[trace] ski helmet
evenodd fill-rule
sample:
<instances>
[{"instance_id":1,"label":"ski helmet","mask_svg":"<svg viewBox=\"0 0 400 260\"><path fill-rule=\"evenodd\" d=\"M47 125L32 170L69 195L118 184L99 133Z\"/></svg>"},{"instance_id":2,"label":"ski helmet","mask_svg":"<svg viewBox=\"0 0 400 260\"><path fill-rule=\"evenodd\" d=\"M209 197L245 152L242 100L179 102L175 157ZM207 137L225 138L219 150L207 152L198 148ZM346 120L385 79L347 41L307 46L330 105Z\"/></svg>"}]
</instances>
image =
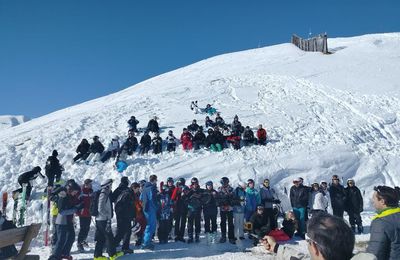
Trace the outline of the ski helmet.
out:
<instances>
[{"instance_id":1,"label":"ski helmet","mask_svg":"<svg viewBox=\"0 0 400 260\"><path fill-rule=\"evenodd\" d=\"M93 137L93 141L98 141L99 139L99 137L97 135Z\"/></svg>"},{"instance_id":2,"label":"ski helmet","mask_svg":"<svg viewBox=\"0 0 400 260\"><path fill-rule=\"evenodd\" d=\"M167 183L170 182L174 183L174 179L172 177L168 177L167 179Z\"/></svg>"},{"instance_id":3,"label":"ski helmet","mask_svg":"<svg viewBox=\"0 0 400 260\"><path fill-rule=\"evenodd\" d=\"M209 186L213 186L213 182L211 181L207 181L206 183L206 187Z\"/></svg>"},{"instance_id":4,"label":"ski helmet","mask_svg":"<svg viewBox=\"0 0 400 260\"><path fill-rule=\"evenodd\" d=\"M52 155L53 156L57 157L58 155L58 154L57 150L53 150Z\"/></svg>"},{"instance_id":5,"label":"ski helmet","mask_svg":"<svg viewBox=\"0 0 400 260\"><path fill-rule=\"evenodd\" d=\"M184 180L186 179L182 177L178 179L177 184L180 185L185 185L186 180Z\"/></svg>"},{"instance_id":6,"label":"ski helmet","mask_svg":"<svg viewBox=\"0 0 400 260\"><path fill-rule=\"evenodd\" d=\"M170 130L168 132L169 135L173 134L173 132L174 131Z\"/></svg>"},{"instance_id":7,"label":"ski helmet","mask_svg":"<svg viewBox=\"0 0 400 260\"><path fill-rule=\"evenodd\" d=\"M191 179L191 184L199 184L198 178L194 177Z\"/></svg>"},{"instance_id":8,"label":"ski helmet","mask_svg":"<svg viewBox=\"0 0 400 260\"><path fill-rule=\"evenodd\" d=\"M228 185L229 183L229 178L227 177L222 177L220 181L221 185Z\"/></svg>"}]
</instances>

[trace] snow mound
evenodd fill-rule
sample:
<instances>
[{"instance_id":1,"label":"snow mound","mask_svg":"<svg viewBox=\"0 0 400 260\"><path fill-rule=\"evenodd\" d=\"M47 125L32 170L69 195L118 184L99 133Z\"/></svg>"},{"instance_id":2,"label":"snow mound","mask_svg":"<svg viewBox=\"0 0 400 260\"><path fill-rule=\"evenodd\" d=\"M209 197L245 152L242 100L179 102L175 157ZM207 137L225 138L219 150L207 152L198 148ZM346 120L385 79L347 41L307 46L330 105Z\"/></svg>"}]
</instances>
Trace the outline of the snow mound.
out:
<instances>
[{"instance_id":1,"label":"snow mound","mask_svg":"<svg viewBox=\"0 0 400 260\"><path fill-rule=\"evenodd\" d=\"M27 117L22 115L15 116L11 115L1 115L0 118L0 131L4 129L16 126L21 124L30 120L31 119Z\"/></svg>"}]
</instances>

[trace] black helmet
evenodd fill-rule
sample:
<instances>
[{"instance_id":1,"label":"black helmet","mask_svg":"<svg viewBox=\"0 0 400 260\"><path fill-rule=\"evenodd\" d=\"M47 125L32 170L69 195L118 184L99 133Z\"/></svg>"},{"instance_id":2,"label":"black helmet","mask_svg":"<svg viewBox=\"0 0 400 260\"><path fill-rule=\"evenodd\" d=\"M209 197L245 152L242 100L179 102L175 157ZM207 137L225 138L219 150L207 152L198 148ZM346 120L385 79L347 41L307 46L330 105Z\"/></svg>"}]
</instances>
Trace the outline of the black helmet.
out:
<instances>
[{"instance_id":1,"label":"black helmet","mask_svg":"<svg viewBox=\"0 0 400 260\"><path fill-rule=\"evenodd\" d=\"M195 177L194 176L191 180L191 184L199 184L199 182L197 178Z\"/></svg>"},{"instance_id":2,"label":"black helmet","mask_svg":"<svg viewBox=\"0 0 400 260\"><path fill-rule=\"evenodd\" d=\"M206 187L209 186L213 186L213 182L211 181L207 181L206 183Z\"/></svg>"},{"instance_id":3,"label":"black helmet","mask_svg":"<svg viewBox=\"0 0 400 260\"><path fill-rule=\"evenodd\" d=\"M93 137L94 142L95 141L99 140L99 137L97 135Z\"/></svg>"},{"instance_id":4,"label":"black helmet","mask_svg":"<svg viewBox=\"0 0 400 260\"><path fill-rule=\"evenodd\" d=\"M174 179L172 177L168 177L167 179L167 183L170 182L174 183Z\"/></svg>"},{"instance_id":5,"label":"black helmet","mask_svg":"<svg viewBox=\"0 0 400 260\"><path fill-rule=\"evenodd\" d=\"M221 185L228 185L229 183L229 178L227 177L222 177L220 181Z\"/></svg>"},{"instance_id":6,"label":"black helmet","mask_svg":"<svg viewBox=\"0 0 400 260\"><path fill-rule=\"evenodd\" d=\"M53 150L52 155L53 156L57 157L58 155L58 154L57 150Z\"/></svg>"},{"instance_id":7,"label":"black helmet","mask_svg":"<svg viewBox=\"0 0 400 260\"><path fill-rule=\"evenodd\" d=\"M41 172L41 167L39 166L37 166L32 169L36 172Z\"/></svg>"},{"instance_id":8,"label":"black helmet","mask_svg":"<svg viewBox=\"0 0 400 260\"><path fill-rule=\"evenodd\" d=\"M213 133L213 129L211 128L209 128L208 131L209 135L211 133Z\"/></svg>"},{"instance_id":9,"label":"black helmet","mask_svg":"<svg viewBox=\"0 0 400 260\"><path fill-rule=\"evenodd\" d=\"M174 131L170 130L169 129L168 134L173 134L173 132Z\"/></svg>"},{"instance_id":10,"label":"black helmet","mask_svg":"<svg viewBox=\"0 0 400 260\"><path fill-rule=\"evenodd\" d=\"M185 185L186 180L184 180L186 179L182 177L178 179L177 184L178 185Z\"/></svg>"}]
</instances>

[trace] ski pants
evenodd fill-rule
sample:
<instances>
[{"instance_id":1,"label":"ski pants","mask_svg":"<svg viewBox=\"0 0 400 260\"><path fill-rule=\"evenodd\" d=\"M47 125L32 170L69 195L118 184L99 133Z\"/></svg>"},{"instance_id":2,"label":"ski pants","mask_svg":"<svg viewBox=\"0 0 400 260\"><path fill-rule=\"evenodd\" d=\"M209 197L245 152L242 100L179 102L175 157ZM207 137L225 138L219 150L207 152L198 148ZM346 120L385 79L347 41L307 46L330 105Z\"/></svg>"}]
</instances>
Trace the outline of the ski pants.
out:
<instances>
[{"instance_id":1,"label":"ski pants","mask_svg":"<svg viewBox=\"0 0 400 260\"><path fill-rule=\"evenodd\" d=\"M339 207L335 206L335 208L332 204L333 215L339 217L339 218L343 218L344 210L342 207Z\"/></svg>"},{"instance_id":2,"label":"ski pants","mask_svg":"<svg viewBox=\"0 0 400 260\"><path fill-rule=\"evenodd\" d=\"M78 161L79 159L86 160L89 155L89 153L81 154L83 153L78 153L73 159L74 162Z\"/></svg>"},{"instance_id":3,"label":"ski pants","mask_svg":"<svg viewBox=\"0 0 400 260\"><path fill-rule=\"evenodd\" d=\"M193 231L194 231L196 236L198 236L200 234L201 228L201 210L197 210L195 211L190 211L188 215L188 228L187 226L188 231L188 235L189 239L192 238L193 238Z\"/></svg>"},{"instance_id":4,"label":"ski pants","mask_svg":"<svg viewBox=\"0 0 400 260\"><path fill-rule=\"evenodd\" d=\"M187 218L187 211L183 210L185 211L179 212L177 212L175 216L175 236L178 237L183 238L185 233L186 224Z\"/></svg>"},{"instance_id":5,"label":"ski pants","mask_svg":"<svg viewBox=\"0 0 400 260\"><path fill-rule=\"evenodd\" d=\"M87 165L88 164L92 164L100 159L101 155L100 153L90 153L86 160Z\"/></svg>"},{"instance_id":6,"label":"ski pants","mask_svg":"<svg viewBox=\"0 0 400 260\"><path fill-rule=\"evenodd\" d=\"M119 216L117 216L117 233L115 237L115 243L116 247L118 246L122 239L123 243L122 246L122 250L126 250L129 249L130 239L132 231L132 226L131 221Z\"/></svg>"},{"instance_id":7,"label":"ski pants","mask_svg":"<svg viewBox=\"0 0 400 260\"><path fill-rule=\"evenodd\" d=\"M213 233L217 231L217 215L215 214L210 214L212 215L206 214L204 214L204 222L205 233Z\"/></svg>"},{"instance_id":8,"label":"ski pants","mask_svg":"<svg viewBox=\"0 0 400 260\"><path fill-rule=\"evenodd\" d=\"M111 225L111 223L106 220L102 221L96 220L96 226L95 239L96 243L94 253L94 257L98 257L102 255L103 251L103 249L106 245L107 252L110 257L115 255L116 253L116 249L114 241L114 236L112 232Z\"/></svg>"},{"instance_id":9,"label":"ski pants","mask_svg":"<svg viewBox=\"0 0 400 260\"><path fill-rule=\"evenodd\" d=\"M261 145L266 145L266 139L258 139L258 144Z\"/></svg>"},{"instance_id":10,"label":"ski pants","mask_svg":"<svg viewBox=\"0 0 400 260\"><path fill-rule=\"evenodd\" d=\"M277 226L277 221L274 214L273 208L265 208L264 211L264 215L267 221L271 227L272 230L276 229L278 225Z\"/></svg>"},{"instance_id":11,"label":"ski pants","mask_svg":"<svg viewBox=\"0 0 400 260\"><path fill-rule=\"evenodd\" d=\"M176 150L176 143L168 143L167 146L167 150L168 152L172 152Z\"/></svg>"},{"instance_id":12,"label":"ski pants","mask_svg":"<svg viewBox=\"0 0 400 260\"><path fill-rule=\"evenodd\" d=\"M141 144L140 149L140 154L143 155L143 154L147 154L150 149L150 146L142 146Z\"/></svg>"},{"instance_id":13,"label":"ski pants","mask_svg":"<svg viewBox=\"0 0 400 260\"><path fill-rule=\"evenodd\" d=\"M183 142L182 145L183 150L191 150L193 147L192 142Z\"/></svg>"},{"instance_id":14,"label":"ski pants","mask_svg":"<svg viewBox=\"0 0 400 260\"><path fill-rule=\"evenodd\" d=\"M362 225L362 220L359 212L349 211L348 210L349 222L351 226L353 226L357 225L359 227L363 226Z\"/></svg>"},{"instance_id":15,"label":"ski pants","mask_svg":"<svg viewBox=\"0 0 400 260\"><path fill-rule=\"evenodd\" d=\"M108 151L102 156L101 161L103 163L104 163L109 159L110 159L113 153L112 151Z\"/></svg>"},{"instance_id":16,"label":"ski pants","mask_svg":"<svg viewBox=\"0 0 400 260\"><path fill-rule=\"evenodd\" d=\"M221 237L225 237L226 239L227 225L228 223L228 239L234 239L234 232L233 215L233 211L222 211L220 212L221 222L220 224L221 228Z\"/></svg>"},{"instance_id":17,"label":"ski pants","mask_svg":"<svg viewBox=\"0 0 400 260\"><path fill-rule=\"evenodd\" d=\"M234 221L234 233L236 238L243 237L244 237L244 213L233 213Z\"/></svg>"},{"instance_id":18,"label":"ski pants","mask_svg":"<svg viewBox=\"0 0 400 260\"><path fill-rule=\"evenodd\" d=\"M199 150L201 145L204 145L203 142L196 142L195 140L194 145L194 150Z\"/></svg>"},{"instance_id":19,"label":"ski pants","mask_svg":"<svg viewBox=\"0 0 400 260\"><path fill-rule=\"evenodd\" d=\"M158 237L160 241L168 241L168 237L170 232L172 228L172 219L164 219L159 221L158 233Z\"/></svg>"},{"instance_id":20,"label":"ski pants","mask_svg":"<svg viewBox=\"0 0 400 260\"><path fill-rule=\"evenodd\" d=\"M80 215L79 219L80 229L78 235L78 237L77 241L79 245L80 244L87 239L88 234L90 229L91 219L91 217L81 217Z\"/></svg>"},{"instance_id":21,"label":"ski pants","mask_svg":"<svg viewBox=\"0 0 400 260\"><path fill-rule=\"evenodd\" d=\"M294 212L296 218L299 222L298 232L301 234L304 234L306 230L305 224L306 218L306 208L300 207L302 208L293 208L293 212Z\"/></svg>"},{"instance_id":22,"label":"ski pants","mask_svg":"<svg viewBox=\"0 0 400 260\"><path fill-rule=\"evenodd\" d=\"M147 246L151 243L153 236L155 233L157 224L156 215L156 211L152 209L147 212L145 210L144 214L146 219L147 224L144 233L143 245L146 246Z\"/></svg>"},{"instance_id":23,"label":"ski pants","mask_svg":"<svg viewBox=\"0 0 400 260\"><path fill-rule=\"evenodd\" d=\"M55 245L52 255L56 257L67 256L71 255L70 254L71 249L75 239L75 234L74 227L72 223L65 225L56 225L58 238Z\"/></svg>"},{"instance_id":24,"label":"ski pants","mask_svg":"<svg viewBox=\"0 0 400 260\"><path fill-rule=\"evenodd\" d=\"M222 148L221 144L217 144L219 143L215 144L211 144L210 146L210 150L214 152L218 152L217 151L219 152L222 151L223 148Z\"/></svg>"}]
</instances>

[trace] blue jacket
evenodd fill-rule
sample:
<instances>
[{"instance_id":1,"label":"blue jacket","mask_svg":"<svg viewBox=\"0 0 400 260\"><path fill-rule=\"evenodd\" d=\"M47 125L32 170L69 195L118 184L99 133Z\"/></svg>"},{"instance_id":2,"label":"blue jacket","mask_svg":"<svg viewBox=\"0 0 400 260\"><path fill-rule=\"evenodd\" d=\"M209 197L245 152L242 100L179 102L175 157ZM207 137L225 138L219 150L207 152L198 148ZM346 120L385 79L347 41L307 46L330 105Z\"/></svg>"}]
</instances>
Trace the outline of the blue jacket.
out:
<instances>
[{"instance_id":1,"label":"blue jacket","mask_svg":"<svg viewBox=\"0 0 400 260\"><path fill-rule=\"evenodd\" d=\"M142 201L143 211L147 212L145 213L153 212L157 211L158 207L157 202L157 190L156 185L153 184L149 182L146 182L144 186L143 190L140 196L140 200Z\"/></svg>"},{"instance_id":2,"label":"blue jacket","mask_svg":"<svg viewBox=\"0 0 400 260\"><path fill-rule=\"evenodd\" d=\"M167 220L171 218L172 218L172 212L173 214L172 208L174 204L169 194L170 193L165 192L158 194L158 199L160 207L159 214L159 220Z\"/></svg>"},{"instance_id":3,"label":"blue jacket","mask_svg":"<svg viewBox=\"0 0 400 260\"><path fill-rule=\"evenodd\" d=\"M260 194L258 190L254 188L247 187L246 190L246 196L245 211L248 212L254 212L256 209L258 207L256 206L261 204L261 198Z\"/></svg>"},{"instance_id":4,"label":"blue jacket","mask_svg":"<svg viewBox=\"0 0 400 260\"><path fill-rule=\"evenodd\" d=\"M235 194L237 202L233 208L233 212L236 213L244 213L245 209L246 191L239 187L238 186L235 190Z\"/></svg>"}]
</instances>

